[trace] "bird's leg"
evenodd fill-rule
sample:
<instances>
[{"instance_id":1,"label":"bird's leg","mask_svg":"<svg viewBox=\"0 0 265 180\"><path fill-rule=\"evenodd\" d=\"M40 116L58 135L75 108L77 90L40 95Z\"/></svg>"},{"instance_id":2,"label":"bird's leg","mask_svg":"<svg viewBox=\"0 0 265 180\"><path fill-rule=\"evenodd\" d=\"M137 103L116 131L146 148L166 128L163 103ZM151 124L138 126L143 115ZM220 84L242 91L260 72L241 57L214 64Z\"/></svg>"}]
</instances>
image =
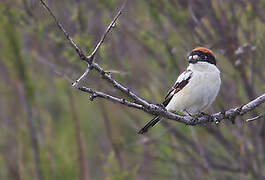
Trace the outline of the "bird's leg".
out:
<instances>
[{"instance_id":1,"label":"bird's leg","mask_svg":"<svg viewBox=\"0 0 265 180\"><path fill-rule=\"evenodd\" d=\"M189 113L186 109L184 109L184 113L185 111L189 116L194 117L194 116Z\"/></svg>"}]
</instances>

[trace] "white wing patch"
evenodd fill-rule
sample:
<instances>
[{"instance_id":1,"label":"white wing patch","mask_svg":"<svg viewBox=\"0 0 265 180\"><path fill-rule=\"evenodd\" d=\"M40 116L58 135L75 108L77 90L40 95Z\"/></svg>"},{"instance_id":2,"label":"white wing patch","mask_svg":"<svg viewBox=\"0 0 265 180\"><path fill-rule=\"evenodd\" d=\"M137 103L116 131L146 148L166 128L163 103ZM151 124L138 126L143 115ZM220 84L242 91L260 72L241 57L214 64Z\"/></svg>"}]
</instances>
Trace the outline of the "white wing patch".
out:
<instances>
[{"instance_id":1,"label":"white wing patch","mask_svg":"<svg viewBox=\"0 0 265 180\"><path fill-rule=\"evenodd\" d=\"M191 78L192 72L191 70L187 70L183 72L177 79L173 87L171 88L173 88L178 84L179 84L183 81L185 81Z\"/></svg>"}]
</instances>

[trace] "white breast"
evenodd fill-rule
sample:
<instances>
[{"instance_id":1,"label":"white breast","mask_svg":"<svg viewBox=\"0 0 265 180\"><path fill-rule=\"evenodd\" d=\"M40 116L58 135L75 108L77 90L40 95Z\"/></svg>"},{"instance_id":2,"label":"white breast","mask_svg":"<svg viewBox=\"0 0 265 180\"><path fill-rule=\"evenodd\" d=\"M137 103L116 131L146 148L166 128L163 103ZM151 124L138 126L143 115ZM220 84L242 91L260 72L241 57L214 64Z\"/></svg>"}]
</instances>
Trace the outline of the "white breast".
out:
<instances>
[{"instance_id":1,"label":"white breast","mask_svg":"<svg viewBox=\"0 0 265 180\"><path fill-rule=\"evenodd\" d=\"M174 95L170 102L166 107L166 109L172 112L179 111L186 113L186 111L191 114L194 114L199 112L203 112L210 107L212 103L215 99L219 91L221 83L220 72L216 66L205 62L199 62L195 64L190 64L188 68L193 72L192 76L188 84L184 88Z\"/></svg>"}]
</instances>

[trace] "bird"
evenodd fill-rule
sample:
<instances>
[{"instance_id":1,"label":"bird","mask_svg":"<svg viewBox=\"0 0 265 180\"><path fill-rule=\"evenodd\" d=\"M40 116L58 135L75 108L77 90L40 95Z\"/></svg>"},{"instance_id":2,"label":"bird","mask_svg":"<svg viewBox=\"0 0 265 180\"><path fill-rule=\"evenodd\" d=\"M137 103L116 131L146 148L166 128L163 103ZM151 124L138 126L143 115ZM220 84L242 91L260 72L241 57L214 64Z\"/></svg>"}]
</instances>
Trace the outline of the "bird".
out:
<instances>
[{"instance_id":1,"label":"bird","mask_svg":"<svg viewBox=\"0 0 265 180\"><path fill-rule=\"evenodd\" d=\"M168 92L165 97L165 99L160 105L164 107L168 111L173 113L180 112L186 115L192 116L198 114L198 113L205 114L204 112L208 109L216 98L220 89L221 83L221 75L220 71L217 66L215 56L212 50L204 47L197 47L192 50L188 55L187 59L189 64L186 70L181 74L180 74L172 88ZM160 116L156 116L143 127L138 133L143 134L145 133L162 119Z\"/></svg>"}]
</instances>

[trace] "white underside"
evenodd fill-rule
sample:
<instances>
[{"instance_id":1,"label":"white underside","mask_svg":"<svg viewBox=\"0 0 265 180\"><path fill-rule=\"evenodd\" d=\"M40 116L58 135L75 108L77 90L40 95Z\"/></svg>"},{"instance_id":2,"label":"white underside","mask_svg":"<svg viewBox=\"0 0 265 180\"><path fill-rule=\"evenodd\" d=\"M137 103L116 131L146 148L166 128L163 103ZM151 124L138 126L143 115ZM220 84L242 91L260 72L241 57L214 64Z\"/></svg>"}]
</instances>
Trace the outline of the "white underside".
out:
<instances>
[{"instance_id":1,"label":"white underside","mask_svg":"<svg viewBox=\"0 0 265 180\"><path fill-rule=\"evenodd\" d=\"M211 105L215 99L219 91L221 83L220 72L217 67L211 64L204 62L199 62L195 64L190 64L188 68L193 72L190 80L188 84L184 88L174 95L170 102L166 107L167 110L173 112L180 111L184 113L195 114L199 112L205 112Z\"/></svg>"}]
</instances>

